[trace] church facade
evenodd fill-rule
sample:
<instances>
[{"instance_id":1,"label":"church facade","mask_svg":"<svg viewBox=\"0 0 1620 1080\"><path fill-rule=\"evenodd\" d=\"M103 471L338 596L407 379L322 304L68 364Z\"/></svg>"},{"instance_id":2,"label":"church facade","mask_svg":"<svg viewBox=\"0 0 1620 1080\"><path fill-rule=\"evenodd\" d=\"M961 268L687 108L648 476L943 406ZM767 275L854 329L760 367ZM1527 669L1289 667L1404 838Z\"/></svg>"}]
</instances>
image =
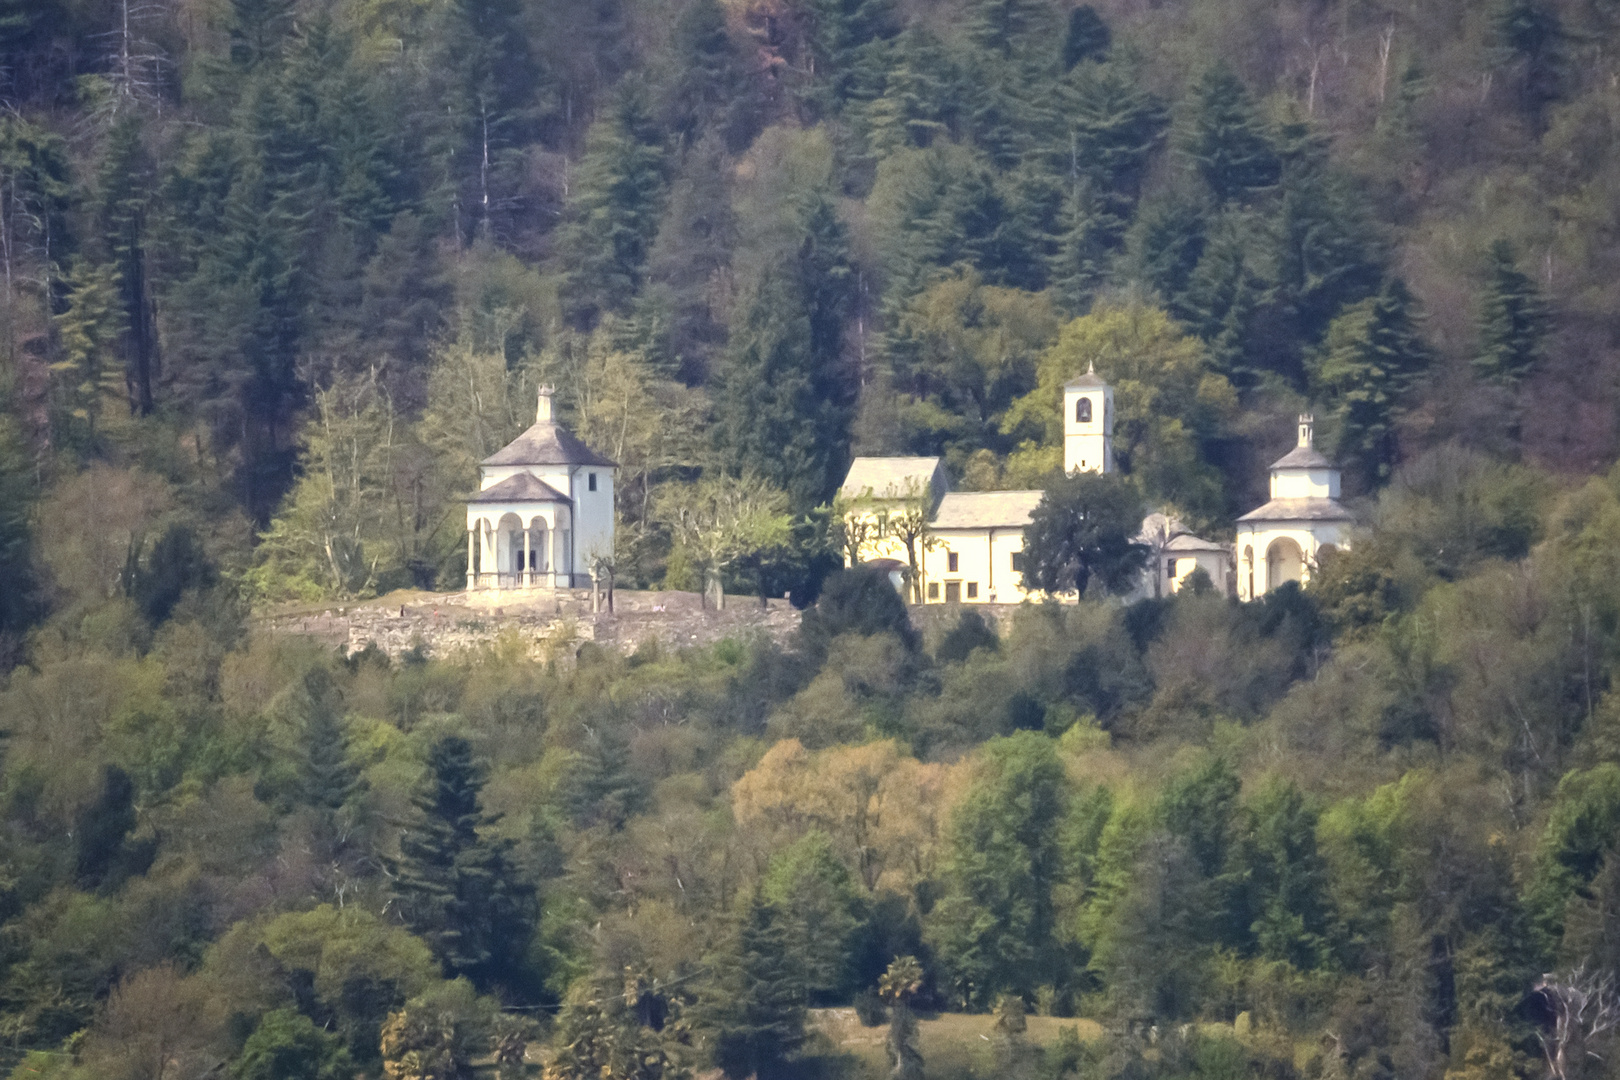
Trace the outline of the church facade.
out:
<instances>
[{"instance_id":1,"label":"church facade","mask_svg":"<svg viewBox=\"0 0 1620 1080\"><path fill-rule=\"evenodd\" d=\"M614 541L614 484L618 466L555 422L551 387L539 389L536 422L504 448L480 463L480 490L467 500L467 590L565 589L589 585L597 560L611 558Z\"/></svg>"}]
</instances>

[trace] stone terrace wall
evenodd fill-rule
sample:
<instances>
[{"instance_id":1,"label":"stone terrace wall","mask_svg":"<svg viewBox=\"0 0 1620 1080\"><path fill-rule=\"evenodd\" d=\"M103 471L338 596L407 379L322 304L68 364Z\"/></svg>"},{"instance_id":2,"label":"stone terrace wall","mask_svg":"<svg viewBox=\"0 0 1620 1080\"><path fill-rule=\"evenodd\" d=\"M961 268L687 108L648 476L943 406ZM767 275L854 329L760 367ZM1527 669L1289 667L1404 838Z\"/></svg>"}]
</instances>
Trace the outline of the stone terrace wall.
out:
<instances>
[{"instance_id":1,"label":"stone terrace wall","mask_svg":"<svg viewBox=\"0 0 1620 1080\"><path fill-rule=\"evenodd\" d=\"M650 638L667 648L708 645L723 639L763 634L785 645L798 628L800 615L785 600L771 600L763 609L754 597L728 597L724 611L704 611L698 593L617 591L613 611L592 612L590 591L536 591L525 594L407 594L402 602L385 597L380 600L274 614L262 622L271 631L305 635L352 653L373 644L394 659L419 646L425 654L438 657L517 645L537 660L570 658L585 641L628 655Z\"/></svg>"}]
</instances>

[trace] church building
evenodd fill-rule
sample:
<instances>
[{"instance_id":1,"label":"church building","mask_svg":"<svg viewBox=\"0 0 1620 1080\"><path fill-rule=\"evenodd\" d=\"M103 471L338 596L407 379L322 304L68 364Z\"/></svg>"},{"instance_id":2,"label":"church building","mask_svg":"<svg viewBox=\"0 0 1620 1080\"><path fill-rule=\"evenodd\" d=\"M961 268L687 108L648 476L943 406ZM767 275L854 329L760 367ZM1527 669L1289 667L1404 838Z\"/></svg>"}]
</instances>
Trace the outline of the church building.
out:
<instances>
[{"instance_id":1,"label":"church building","mask_svg":"<svg viewBox=\"0 0 1620 1080\"><path fill-rule=\"evenodd\" d=\"M467 590L564 589L589 585L595 560L612 556L614 541L614 482L618 466L554 422L551 386L539 390L536 422L512 442L480 464L480 490L467 501Z\"/></svg>"},{"instance_id":2,"label":"church building","mask_svg":"<svg viewBox=\"0 0 1620 1080\"><path fill-rule=\"evenodd\" d=\"M1289 581L1308 583L1313 568L1323 554L1334 548L1348 546L1353 517L1337 500L1340 494L1340 471L1314 447L1313 416L1305 413L1299 417L1297 446L1270 467L1270 501L1237 519L1237 546L1238 598L1251 601Z\"/></svg>"}]
</instances>

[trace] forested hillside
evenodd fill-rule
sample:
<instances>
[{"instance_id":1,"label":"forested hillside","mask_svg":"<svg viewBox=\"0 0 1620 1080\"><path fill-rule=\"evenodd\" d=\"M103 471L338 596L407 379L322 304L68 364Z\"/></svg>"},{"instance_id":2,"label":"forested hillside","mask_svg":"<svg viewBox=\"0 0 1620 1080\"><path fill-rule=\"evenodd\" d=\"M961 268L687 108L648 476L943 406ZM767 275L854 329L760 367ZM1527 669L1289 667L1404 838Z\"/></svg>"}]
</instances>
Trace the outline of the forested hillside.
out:
<instances>
[{"instance_id":1,"label":"forested hillside","mask_svg":"<svg viewBox=\"0 0 1620 1080\"><path fill-rule=\"evenodd\" d=\"M885 1035L895 1077L1487 1079L1608 1076L1620 1006L1620 491L1615 384L1620 374L1620 12L1606 0L1182 0L0 0L0 1047L14 1077L441 1078L483 1073L666 1080L717 1067L735 1079L871 1075L807 1010L850 1006ZM1129 497L1227 539L1309 409L1364 527L1309 583L1243 606L1201 588L1127 606L1104 591L922 635L884 578L843 571L834 492L853 454L939 454L961 489L1042 487L1061 465L1059 387L1092 364L1117 391L1116 450ZM617 584L695 590L707 576L805 608L798 639L616 655L590 645L535 663L515 640L476 656L338 654L254 628L280 602L337 603L460 586L475 465L528 425L545 384L572 430L619 463ZM917 1016L995 1012L978 1064L923 1057ZM681 523L727 499L770 527L722 558ZM1034 1040L1024 1012L1100 1021L1105 1035Z\"/></svg>"}]
</instances>

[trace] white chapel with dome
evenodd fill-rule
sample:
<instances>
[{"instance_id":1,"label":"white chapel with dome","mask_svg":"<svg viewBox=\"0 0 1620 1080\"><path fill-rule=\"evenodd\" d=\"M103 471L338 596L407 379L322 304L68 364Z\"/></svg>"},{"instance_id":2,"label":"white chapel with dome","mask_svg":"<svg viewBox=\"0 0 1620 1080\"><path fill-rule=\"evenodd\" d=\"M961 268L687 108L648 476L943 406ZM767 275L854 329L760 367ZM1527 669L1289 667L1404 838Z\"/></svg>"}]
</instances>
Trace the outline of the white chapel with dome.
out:
<instances>
[{"instance_id":1,"label":"white chapel with dome","mask_svg":"<svg viewBox=\"0 0 1620 1080\"><path fill-rule=\"evenodd\" d=\"M1237 519L1237 596L1244 600L1255 600L1288 581L1307 583L1321 556L1335 547L1347 547L1354 516L1339 502L1341 471L1314 447L1314 422L1310 413L1299 416L1297 446L1270 467L1270 501Z\"/></svg>"},{"instance_id":2,"label":"white chapel with dome","mask_svg":"<svg viewBox=\"0 0 1620 1080\"><path fill-rule=\"evenodd\" d=\"M467 590L565 589L589 585L598 560L612 557L614 538L614 483L618 464L596 452L554 420L551 387L539 388L536 422L504 448L480 463L480 489L467 500Z\"/></svg>"}]
</instances>

